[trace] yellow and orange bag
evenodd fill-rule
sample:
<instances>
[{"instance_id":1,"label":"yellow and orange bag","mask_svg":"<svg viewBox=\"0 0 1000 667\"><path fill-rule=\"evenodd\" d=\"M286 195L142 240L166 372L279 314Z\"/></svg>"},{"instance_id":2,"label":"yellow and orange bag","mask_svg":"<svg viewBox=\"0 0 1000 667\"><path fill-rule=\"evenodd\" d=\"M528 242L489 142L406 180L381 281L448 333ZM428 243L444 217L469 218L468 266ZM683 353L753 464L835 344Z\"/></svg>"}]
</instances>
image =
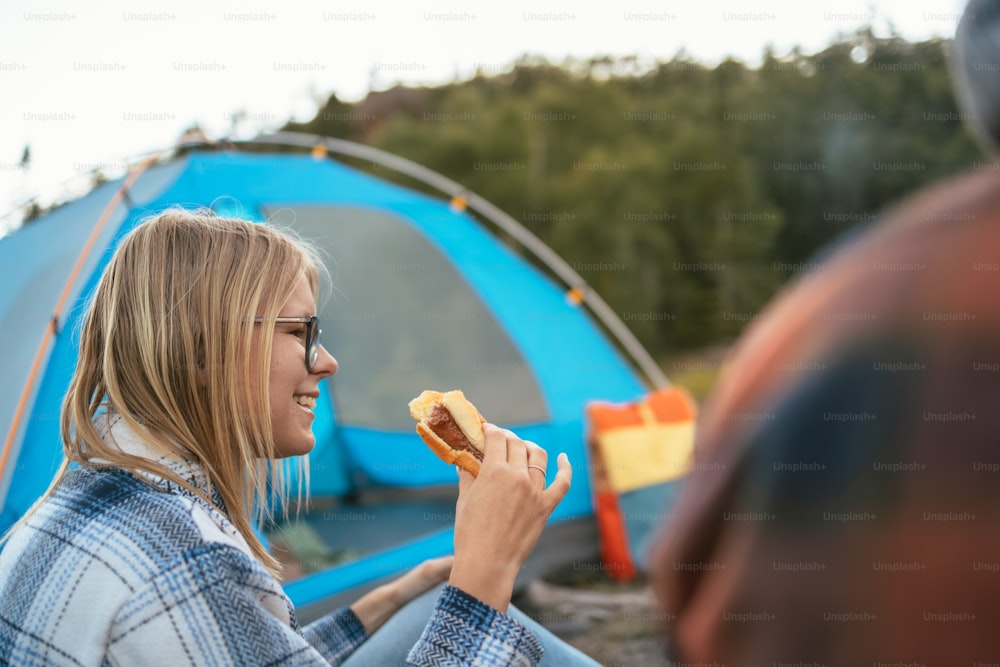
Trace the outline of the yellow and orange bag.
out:
<instances>
[{"instance_id":1,"label":"yellow and orange bag","mask_svg":"<svg viewBox=\"0 0 1000 667\"><path fill-rule=\"evenodd\" d=\"M641 552L646 535L664 516L677 483L689 470L692 458L697 407L689 393L681 387L670 387L652 393L638 401L624 404L592 402L586 408L590 429L591 474L603 563L610 577L620 581L633 579L644 556ZM646 508L640 511L623 511L623 503L636 508Z\"/></svg>"}]
</instances>

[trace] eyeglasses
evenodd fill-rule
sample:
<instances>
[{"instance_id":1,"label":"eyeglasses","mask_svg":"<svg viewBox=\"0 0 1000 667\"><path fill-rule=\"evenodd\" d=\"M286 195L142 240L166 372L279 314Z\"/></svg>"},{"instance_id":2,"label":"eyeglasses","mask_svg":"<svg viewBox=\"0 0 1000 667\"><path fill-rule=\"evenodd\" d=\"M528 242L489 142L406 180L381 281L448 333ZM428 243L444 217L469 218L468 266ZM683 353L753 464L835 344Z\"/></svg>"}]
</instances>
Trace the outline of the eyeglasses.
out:
<instances>
[{"instance_id":1,"label":"eyeglasses","mask_svg":"<svg viewBox=\"0 0 1000 667\"><path fill-rule=\"evenodd\" d=\"M308 371L313 372L318 359L320 345L320 337L322 332L319 326L319 319L315 316L296 316L294 317L276 317L270 320L276 323L301 323L306 324L305 347L305 364ZM262 317L255 317L253 321L256 323L264 322L266 318Z\"/></svg>"}]
</instances>

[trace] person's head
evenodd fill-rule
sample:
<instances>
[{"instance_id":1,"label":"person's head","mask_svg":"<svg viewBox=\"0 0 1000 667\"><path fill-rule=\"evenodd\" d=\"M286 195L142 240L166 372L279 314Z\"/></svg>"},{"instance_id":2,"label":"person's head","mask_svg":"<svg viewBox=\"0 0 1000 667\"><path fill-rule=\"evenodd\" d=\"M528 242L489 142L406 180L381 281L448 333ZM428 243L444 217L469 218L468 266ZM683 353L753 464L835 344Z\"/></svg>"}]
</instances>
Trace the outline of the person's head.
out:
<instances>
[{"instance_id":1,"label":"person's head","mask_svg":"<svg viewBox=\"0 0 1000 667\"><path fill-rule=\"evenodd\" d=\"M875 665L879 664L970 665L1000 653L995 627L1000 623L997 526L1000 516L996 479L998 431L996 365L980 361L1000 358L1000 315L994 298L1000 286L995 253L1000 244L1000 176L993 170L979 170L926 187L886 213L881 221L788 288L742 336L699 421L695 466L651 553L653 587L661 601L674 660L686 663ZM1000 98L996 84L1000 62L1000 11L993 0L971 1L958 29L953 72L974 129L995 144L1000 137Z\"/></svg>"},{"instance_id":2,"label":"person's head","mask_svg":"<svg viewBox=\"0 0 1000 667\"><path fill-rule=\"evenodd\" d=\"M282 322L282 318L314 317L321 266L309 246L270 226L172 208L143 222L122 239L99 282L82 329L78 365L63 406L62 427L65 451L69 461L107 460L127 468L144 469L169 477L169 473L104 442L91 420L102 405L119 414L157 450L193 458L203 465L213 488L218 490L235 525L266 564L276 566L253 535L249 515L266 508L265 488L284 494L281 476L268 481L267 461L306 453L313 447L311 400L318 396L318 382L336 371L336 362L321 346L307 368L307 322Z\"/></svg>"},{"instance_id":3,"label":"person's head","mask_svg":"<svg viewBox=\"0 0 1000 667\"><path fill-rule=\"evenodd\" d=\"M1000 73L1000 6L992 0L970 0L959 22L951 49L950 73L959 106L966 115L967 125L988 154L996 154L1000 148Z\"/></svg>"}]
</instances>

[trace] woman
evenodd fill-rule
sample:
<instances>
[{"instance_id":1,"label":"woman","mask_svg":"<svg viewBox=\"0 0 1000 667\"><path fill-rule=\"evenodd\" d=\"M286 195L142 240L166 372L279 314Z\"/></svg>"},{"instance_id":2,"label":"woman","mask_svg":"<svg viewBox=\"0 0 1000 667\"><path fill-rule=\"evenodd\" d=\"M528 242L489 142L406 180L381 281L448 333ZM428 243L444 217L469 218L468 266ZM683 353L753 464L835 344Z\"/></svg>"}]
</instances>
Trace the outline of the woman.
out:
<instances>
[{"instance_id":1,"label":"woman","mask_svg":"<svg viewBox=\"0 0 1000 667\"><path fill-rule=\"evenodd\" d=\"M307 454L315 444L311 428L320 381L337 372L337 361L320 345L316 303L321 265L308 246L264 225L170 209L140 225L123 239L100 281L82 331L78 366L63 405L62 432L66 460L49 490L11 532L0 558L0 665L341 665L360 645L384 662L423 664L536 664L547 647L552 661L591 662L519 615L520 622L507 612L515 576L552 511L568 490L572 469L563 454L551 487L533 466L546 467L547 453L507 432L488 425L484 468L478 479L462 472L456 515L455 558L434 559L313 624L299 629L290 603L275 578L280 568L253 530L284 493L287 458ZM392 636L372 634L408 602L448 580L433 606L398 616ZM398 647L398 636L418 636L414 645Z\"/></svg>"}]
</instances>

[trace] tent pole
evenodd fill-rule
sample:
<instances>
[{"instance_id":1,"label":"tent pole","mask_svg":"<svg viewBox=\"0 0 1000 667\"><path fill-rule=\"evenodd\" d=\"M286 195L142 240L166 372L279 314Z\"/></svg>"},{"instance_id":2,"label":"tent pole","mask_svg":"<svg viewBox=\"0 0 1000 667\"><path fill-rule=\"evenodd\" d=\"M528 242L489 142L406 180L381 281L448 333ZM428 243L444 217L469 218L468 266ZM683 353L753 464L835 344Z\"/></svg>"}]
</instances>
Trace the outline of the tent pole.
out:
<instances>
[{"instance_id":1,"label":"tent pole","mask_svg":"<svg viewBox=\"0 0 1000 667\"><path fill-rule=\"evenodd\" d=\"M123 201L128 202L128 191L135 182L158 158L159 153L147 158L130 173L111 198L91 231L70 271L55 305L48 325L43 333L26 381L14 412L13 417L0 454L0 483L3 487L3 495L6 495L6 486L2 484L5 477L5 469L9 461L15 439L18 433L41 368L43 360L49 349L50 342L60 331L63 312L70 293L76 282L85 262L91 253L98 237L112 214Z\"/></svg>"},{"instance_id":2,"label":"tent pole","mask_svg":"<svg viewBox=\"0 0 1000 667\"><path fill-rule=\"evenodd\" d=\"M631 331L601 297L587 285L586 281L537 236L495 205L452 180L422 165L380 149L347 140L300 133L277 132L237 143L256 144L277 144L313 148L321 144L330 152L366 160L392 169L433 187L451 197L463 197L470 208L482 215L519 242L583 299L594 314L633 359L655 389L670 387L670 381Z\"/></svg>"}]
</instances>

